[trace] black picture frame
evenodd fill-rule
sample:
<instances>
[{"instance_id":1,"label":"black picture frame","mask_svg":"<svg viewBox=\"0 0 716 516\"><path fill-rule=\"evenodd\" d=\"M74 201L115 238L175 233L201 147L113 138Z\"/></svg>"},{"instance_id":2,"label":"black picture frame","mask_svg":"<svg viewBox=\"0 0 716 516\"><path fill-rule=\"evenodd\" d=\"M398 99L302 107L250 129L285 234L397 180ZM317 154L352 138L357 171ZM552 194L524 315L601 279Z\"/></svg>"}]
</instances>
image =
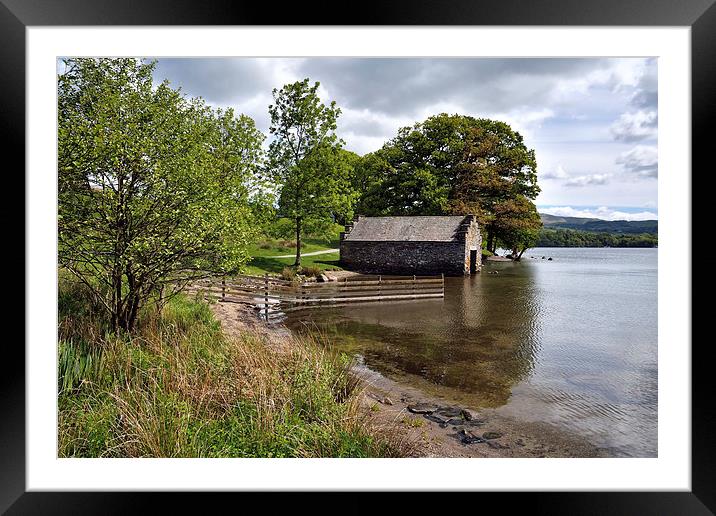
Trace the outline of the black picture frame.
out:
<instances>
[{"instance_id":1,"label":"black picture frame","mask_svg":"<svg viewBox=\"0 0 716 516\"><path fill-rule=\"evenodd\" d=\"M0 61L4 75L0 80L0 111L4 157L20 158L16 171L25 165L25 29L30 26L125 25L446 25L550 25L687 26L691 27L692 73L692 169L707 173L707 159L711 158L709 126L716 120L716 7L713 0L602 0L598 1L552 0L451 0L439 4L435 0L363 1L342 12L337 3L320 0L307 9L304 1L278 6L265 2L177 0L170 2L159 0L0 0ZM626 492L482 494L479 503L469 502L467 507L484 504L485 499L499 496L502 510L524 502L530 504L530 512L540 514L712 514L716 509L716 460L713 443L716 432L710 355L711 339L674 344L692 347L692 492ZM7 342L4 356L6 367L2 375L0 441L0 510L12 514L91 514L124 513L147 507L158 496L165 512L186 507L186 497L180 494L156 494L25 492L25 351ZM697 175L692 173L692 235L684 235L685 257L691 257L690 238L708 232L708 190L693 187ZM710 303L699 302L692 291L692 322L709 321ZM715 258L700 256L692 262L692 267L710 270ZM709 292L713 282L709 273L698 279L701 291ZM210 499L226 503L224 496ZM702 208L701 218L695 214Z\"/></svg>"}]
</instances>

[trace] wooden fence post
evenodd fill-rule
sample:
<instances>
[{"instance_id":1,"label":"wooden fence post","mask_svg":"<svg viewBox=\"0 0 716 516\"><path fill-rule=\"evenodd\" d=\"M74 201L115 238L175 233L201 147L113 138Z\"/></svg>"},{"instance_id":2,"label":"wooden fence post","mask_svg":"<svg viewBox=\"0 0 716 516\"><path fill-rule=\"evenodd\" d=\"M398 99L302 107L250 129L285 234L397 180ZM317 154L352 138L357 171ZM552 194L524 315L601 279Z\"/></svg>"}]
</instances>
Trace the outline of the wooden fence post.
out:
<instances>
[{"instance_id":1,"label":"wooden fence post","mask_svg":"<svg viewBox=\"0 0 716 516\"><path fill-rule=\"evenodd\" d=\"M265 273L264 280L264 289L265 297L264 295L265 304L264 308L266 321L268 322L269 318L268 303L269 288L269 284L268 273Z\"/></svg>"}]
</instances>

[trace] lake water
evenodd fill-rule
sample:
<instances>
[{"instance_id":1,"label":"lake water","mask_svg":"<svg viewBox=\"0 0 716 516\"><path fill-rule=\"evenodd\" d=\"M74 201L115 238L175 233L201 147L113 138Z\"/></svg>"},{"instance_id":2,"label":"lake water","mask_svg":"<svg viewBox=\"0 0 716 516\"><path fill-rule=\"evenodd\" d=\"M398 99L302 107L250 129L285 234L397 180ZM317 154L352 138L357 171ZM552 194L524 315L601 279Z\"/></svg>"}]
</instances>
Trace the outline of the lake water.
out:
<instances>
[{"instance_id":1,"label":"lake water","mask_svg":"<svg viewBox=\"0 0 716 516\"><path fill-rule=\"evenodd\" d=\"M528 249L520 262L486 262L481 273L467 278L446 278L445 299L369 304L301 310L290 313L286 325L295 330L319 332L329 337L341 349L358 355L366 366L382 374L448 400L476 408L490 407L523 420L548 422L584 436L615 456L656 457L657 451L657 249L575 248Z\"/></svg>"}]
</instances>

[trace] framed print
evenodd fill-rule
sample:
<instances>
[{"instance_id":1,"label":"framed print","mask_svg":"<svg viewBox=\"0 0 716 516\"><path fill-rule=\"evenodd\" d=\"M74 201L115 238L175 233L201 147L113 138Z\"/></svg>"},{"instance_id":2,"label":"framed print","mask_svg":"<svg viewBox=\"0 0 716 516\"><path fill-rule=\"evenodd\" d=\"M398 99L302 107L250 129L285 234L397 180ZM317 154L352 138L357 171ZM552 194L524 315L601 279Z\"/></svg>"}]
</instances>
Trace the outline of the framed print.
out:
<instances>
[{"instance_id":1,"label":"framed print","mask_svg":"<svg viewBox=\"0 0 716 516\"><path fill-rule=\"evenodd\" d=\"M692 253L703 224L706 188L693 188L695 171L706 167L708 129L714 113L716 7L711 0L680 2L453 2L438 9L430 1L361 7L351 20L319 20L295 6L284 11L261 5L144 2L141 11L126 3L2 1L0 12L5 155L23 155L26 198L26 349L4 380L1 508L11 513L126 512L135 504L121 491L516 491L542 513L711 513L714 509L713 403L710 398L708 339L693 339L692 322L708 320L709 303L693 298L692 275L710 263L707 249Z\"/></svg>"}]
</instances>

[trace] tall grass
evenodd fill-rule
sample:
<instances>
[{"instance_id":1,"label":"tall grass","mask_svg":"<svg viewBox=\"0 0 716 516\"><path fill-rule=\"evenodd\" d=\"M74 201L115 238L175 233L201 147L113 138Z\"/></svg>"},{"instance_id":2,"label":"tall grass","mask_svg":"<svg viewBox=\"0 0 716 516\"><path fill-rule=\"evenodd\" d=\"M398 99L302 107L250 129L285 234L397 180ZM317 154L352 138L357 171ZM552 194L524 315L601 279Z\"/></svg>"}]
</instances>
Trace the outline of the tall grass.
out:
<instances>
[{"instance_id":1,"label":"tall grass","mask_svg":"<svg viewBox=\"0 0 716 516\"><path fill-rule=\"evenodd\" d=\"M109 333L100 312L78 285L62 281L60 287L60 340L58 350L59 455L63 457L341 457L402 456L409 452L409 445L391 433L377 430L367 415L359 408L357 383L348 372L350 364L346 356L334 353L323 344L306 338L293 338L284 353L274 351L261 333L246 333L235 339L224 336L208 305L182 296L173 299L160 314L153 310L143 313L134 336Z\"/></svg>"}]
</instances>

